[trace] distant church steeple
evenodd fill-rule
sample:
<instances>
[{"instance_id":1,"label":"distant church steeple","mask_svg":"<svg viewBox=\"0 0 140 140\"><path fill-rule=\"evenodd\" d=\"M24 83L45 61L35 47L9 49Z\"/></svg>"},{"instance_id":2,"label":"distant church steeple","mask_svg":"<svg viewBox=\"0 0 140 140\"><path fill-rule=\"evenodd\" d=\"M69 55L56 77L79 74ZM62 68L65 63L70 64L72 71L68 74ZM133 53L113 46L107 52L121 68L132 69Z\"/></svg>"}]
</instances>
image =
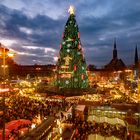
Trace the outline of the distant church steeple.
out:
<instances>
[{"instance_id":1,"label":"distant church steeple","mask_svg":"<svg viewBox=\"0 0 140 140\"><path fill-rule=\"evenodd\" d=\"M123 59L118 59L117 52L116 42L116 38L114 38L114 45L113 52L112 53L113 57L110 62L106 65L105 64L105 69L108 70L116 71L120 70L124 70L126 67L123 61L121 60Z\"/></svg>"},{"instance_id":2,"label":"distant church steeple","mask_svg":"<svg viewBox=\"0 0 140 140\"><path fill-rule=\"evenodd\" d=\"M113 55L113 59L118 59L117 54L116 41L116 37L114 40L114 44Z\"/></svg>"},{"instance_id":3,"label":"distant church steeple","mask_svg":"<svg viewBox=\"0 0 140 140\"><path fill-rule=\"evenodd\" d=\"M135 52L135 56L134 61L135 67L138 67L138 53L137 49L137 45L136 43Z\"/></svg>"}]
</instances>

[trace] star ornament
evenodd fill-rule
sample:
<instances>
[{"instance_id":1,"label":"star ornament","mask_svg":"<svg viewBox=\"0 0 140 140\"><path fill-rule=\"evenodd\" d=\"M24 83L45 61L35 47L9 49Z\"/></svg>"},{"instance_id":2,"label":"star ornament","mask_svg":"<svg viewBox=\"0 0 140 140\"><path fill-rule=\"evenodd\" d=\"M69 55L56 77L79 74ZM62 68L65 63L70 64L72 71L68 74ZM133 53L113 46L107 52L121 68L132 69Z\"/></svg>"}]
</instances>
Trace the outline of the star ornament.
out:
<instances>
[{"instance_id":1,"label":"star ornament","mask_svg":"<svg viewBox=\"0 0 140 140\"><path fill-rule=\"evenodd\" d=\"M75 9L74 6L71 5L68 11L70 14L70 15L75 13Z\"/></svg>"}]
</instances>

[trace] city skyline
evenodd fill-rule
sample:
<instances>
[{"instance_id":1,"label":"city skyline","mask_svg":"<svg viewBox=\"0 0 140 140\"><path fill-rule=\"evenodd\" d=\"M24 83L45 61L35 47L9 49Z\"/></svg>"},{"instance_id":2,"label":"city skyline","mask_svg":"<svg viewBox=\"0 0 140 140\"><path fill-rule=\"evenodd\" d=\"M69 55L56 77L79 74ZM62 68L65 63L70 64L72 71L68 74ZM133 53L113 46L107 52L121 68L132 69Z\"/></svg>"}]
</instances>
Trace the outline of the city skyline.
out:
<instances>
[{"instance_id":1,"label":"city skyline","mask_svg":"<svg viewBox=\"0 0 140 140\"><path fill-rule=\"evenodd\" d=\"M75 14L81 36L81 41L85 56L87 64L93 64L97 66L103 66L108 63L112 58L112 54L114 39L115 37L117 42L118 58L122 59L126 65L133 64L134 62L135 47L137 43L138 50L139 52L140 39L140 18L139 16L140 12L139 8L140 6L140 2L136 0L135 3L129 0L122 1L120 0L113 0L115 1L107 0L97 1L87 0L89 1L84 0L76 1L72 0L68 1L60 1L59 3L55 0L50 1L46 0L39 1L33 0L30 1L26 0L23 1L19 0L20 1L12 0L14 1L6 0L1 0L0 9L0 42L8 48L12 50L17 53L15 60L18 64L51 64L49 63L55 64L59 53L59 47L62 40L62 34L64 31L64 27L69 16L68 9L70 5L74 6L76 10Z\"/></svg>"}]
</instances>

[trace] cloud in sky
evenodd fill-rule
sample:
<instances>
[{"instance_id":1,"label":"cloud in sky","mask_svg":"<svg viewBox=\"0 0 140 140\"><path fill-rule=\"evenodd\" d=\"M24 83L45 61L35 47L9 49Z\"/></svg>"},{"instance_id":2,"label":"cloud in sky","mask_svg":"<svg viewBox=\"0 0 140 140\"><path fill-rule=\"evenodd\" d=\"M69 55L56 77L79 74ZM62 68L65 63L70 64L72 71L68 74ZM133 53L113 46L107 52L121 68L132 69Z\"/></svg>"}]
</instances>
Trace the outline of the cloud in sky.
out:
<instances>
[{"instance_id":1,"label":"cloud in sky","mask_svg":"<svg viewBox=\"0 0 140 140\"><path fill-rule=\"evenodd\" d=\"M83 46L87 64L94 64L97 66L102 66L106 64L111 60L112 56L113 45L113 41L116 36L117 42L118 56L127 64L133 64L134 60L134 51L136 43L138 44L138 51L140 44L140 9L139 11L140 4L140 0L135 0L135 2L128 0L99 0L76 0L64 1L52 0L40 0L42 1L34 0L11 0L0 0L0 42L17 52L15 59L16 62L20 64L36 64L34 63L42 64L55 63L59 52L59 46L62 40L61 36L64 29L65 24L69 16L67 11L71 3L76 9L76 19L80 30L82 46Z\"/></svg>"}]
</instances>

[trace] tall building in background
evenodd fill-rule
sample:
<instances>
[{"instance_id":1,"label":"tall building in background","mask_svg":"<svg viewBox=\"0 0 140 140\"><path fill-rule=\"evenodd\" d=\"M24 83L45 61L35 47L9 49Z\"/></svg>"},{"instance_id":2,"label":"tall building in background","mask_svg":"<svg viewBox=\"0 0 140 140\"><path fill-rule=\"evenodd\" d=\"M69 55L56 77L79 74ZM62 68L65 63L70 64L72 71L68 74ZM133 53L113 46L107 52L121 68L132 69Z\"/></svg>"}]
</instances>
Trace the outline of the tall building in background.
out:
<instances>
[{"instance_id":1,"label":"tall building in background","mask_svg":"<svg viewBox=\"0 0 140 140\"><path fill-rule=\"evenodd\" d=\"M76 22L74 11L74 7L70 6L70 7L69 11L70 15L66 23L64 32L62 36L62 41L60 46L60 50L57 65L57 76L56 85L61 89L71 89L76 88L80 89L89 87L88 86L88 83L87 68L85 59L82 48L81 47L80 34L78 26Z\"/></svg>"},{"instance_id":2,"label":"tall building in background","mask_svg":"<svg viewBox=\"0 0 140 140\"><path fill-rule=\"evenodd\" d=\"M135 50L134 63L134 79L138 79L138 70L139 66L138 53L137 46L136 44Z\"/></svg>"},{"instance_id":3,"label":"tall building in background","mask_svg":"<svg viewBox=\"0 0 140 140\"><path fill-rule=\"evenodd\" d=\"M105 66L106 71L107 70L111 70L116 71L125 69L126 67L123 61L121 60L123 59L118 59L118 54L117 50L116 39L114 39L114 44L113 53L113 57L111 61L106 65Z\"/></svg>"},{"instance_id":4,"label":"tall building in background","mask_svg":"<svg viewBox=\"0 0 140 140\"><path fill-rule=\"evenodd\" d=\"M9 74L11 66L15 63L13 59L8 55L9 53L9 49L7 49L4 45L0 43L0 80L2 80L6 78L9 78Z\"/></svg>"},{"instance_id":5,"label":"tall building in background","mask_svg":"<svg viewBox=\"0 0 140 140\"><path fill-rule=\"evenodd\" d=\"M116 40L115 38L114 43L113 55L113 59L114 61L118 59L117 52L116 44Z\"/></svg>"}]
</instances>

